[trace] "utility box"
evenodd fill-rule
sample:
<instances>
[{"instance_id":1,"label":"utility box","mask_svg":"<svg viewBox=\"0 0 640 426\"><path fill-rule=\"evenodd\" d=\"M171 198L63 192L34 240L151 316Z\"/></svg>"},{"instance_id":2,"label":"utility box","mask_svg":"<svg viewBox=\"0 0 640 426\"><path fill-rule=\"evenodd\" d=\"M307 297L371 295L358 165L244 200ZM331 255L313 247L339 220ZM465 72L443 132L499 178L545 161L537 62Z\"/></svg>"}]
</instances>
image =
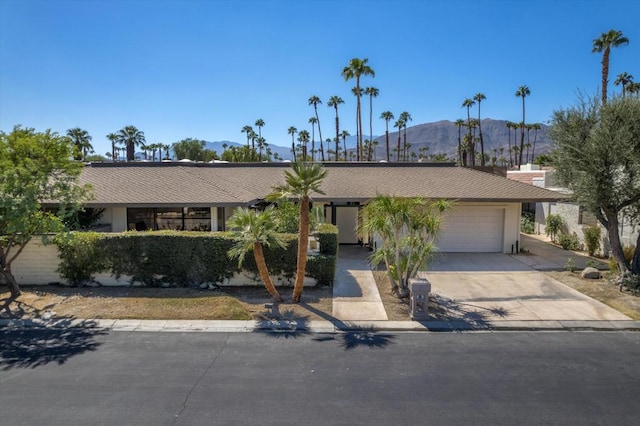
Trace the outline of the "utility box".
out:
<instances>
[{"instance_id":1,"label":"utility box","mask_svg":"<svg viewBox=\"0 0 640 426\"><path fill-rule=\"evenodd\" d=\"M428 280L421 278L409 279L411 311L410 314L412 320L424 320L428 319L428 309L429 293L431 289L431 285Z\"/></svg>"}]
</instances>

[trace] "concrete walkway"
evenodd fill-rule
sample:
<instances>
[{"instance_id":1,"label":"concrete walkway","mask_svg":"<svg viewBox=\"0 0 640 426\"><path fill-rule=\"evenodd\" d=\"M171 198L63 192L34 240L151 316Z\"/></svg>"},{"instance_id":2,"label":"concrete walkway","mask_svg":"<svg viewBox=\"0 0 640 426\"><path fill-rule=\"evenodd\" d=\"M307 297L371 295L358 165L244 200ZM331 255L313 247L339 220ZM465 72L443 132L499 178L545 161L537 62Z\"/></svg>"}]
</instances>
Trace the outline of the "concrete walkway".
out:
<instances>
[{"instance_id":1,"label":"concrete walkway","mask_svg":"<svg viewBox=\"0 0 640 426\"><path fill-rule=\"evenodd\" d=\"M575 263L576 270L581 270L585 268L589 260L598 261L604 266L604 262L590 257L585 254L566 250L551 244L546 236L531 235L521 234L521 247L527 252L517 256L519 261L539 271L549 271L556 270L560 271L564 270L569 258L572 258Z\"/></svg>"},{"instance_id":2,"label":"concrete walkway","mask_svg":"<svg viewBox=\"0 0 640 426\"><path fill-rule=\"evenodd\" d=\"M369 264L366 259L370 253L367 249L356 246L340 246L333 292L333 317L339 320L351 321L368 320L376 321L389 319L383 305Z\"/></svg>"}]
</instances>

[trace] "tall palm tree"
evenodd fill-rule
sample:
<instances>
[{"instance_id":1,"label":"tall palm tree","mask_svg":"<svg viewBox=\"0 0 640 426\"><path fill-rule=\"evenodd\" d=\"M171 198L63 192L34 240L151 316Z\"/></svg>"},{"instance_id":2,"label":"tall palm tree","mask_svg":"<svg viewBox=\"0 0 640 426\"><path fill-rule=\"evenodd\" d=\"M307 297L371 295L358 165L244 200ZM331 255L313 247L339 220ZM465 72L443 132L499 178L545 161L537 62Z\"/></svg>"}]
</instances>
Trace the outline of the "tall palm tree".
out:
<instances>
[{"instance_id":1,"label":"tall palm tree","mask_svg":"<svg viewBox=\"0 0 640 426\"><path fill-rule=\"evenodd\" d=\"M340 138L339 125L339 120L338 107L340 104L344 104L343 98L333 95L329 100L327 104L328 107L332 107L335 109L336 139L336 155L335 160L338 161L339 142Z\"/></svg>"},{"instance_id":2,"label":"tall palm tree","mask_svg":"<svg viewBox=\"0 0 640 426\"><path fill-rule=\"evenodd\" d=\"M249 147L250 146L251 134L253 131L253 130L252 126L248 125L242 126L241 133L246 133L247 143L246 141L246 146Z\"/></svg>"},{"instance_id":3,"label":"tall palm tree","mask_svg":"<svg viewBox=\"0 0 640 426\"><path fill-rule=\"evenodd\" d=\"M85 161L87 157L88 153L93 153L94 151L93 147L90 142L92 138L87 131L77 127L76 128L68 129L66 134L71 140L77 151L73 158L78 161Z\"/></svg>"},{"instance_id":4,"label":"tall palm tree","mask_svg":"<svg viewBox=\"0 0 640 426\"><path fill-rule=\"evenodd\" d=\"M381 113L380 118L385 120L385 124L386 128L385 132L386 146L386 159L388 163L390 160L390 156L389 135L389 122L394 119L394 116L392 112L388 111L385 111Z\"/></svg>"},{"instance_id":5,"label":"tall palm tree","mask_svg":"<svg viewBox=\"0 0 640 426\"><path fill-rule=\"evenodd\" d=\"M298 200L299 210L299 223L296 274L293 293L293 303L299 303L303 290L304 279L306 271L307 254L310 222L309 215L311 197L312 193L325 194L320 188L322 181L327 176L327 170L319 163L312 163L296 162L291 164L293 170L285 172L285 185L274 188L274 192L268 198L272 199L287 198L294 198Z\"/></svg>"},{"instance_id":6,"label":"tall palm tree","mask_svg":"<svg viewBox=\"0 0 640 426\"><path fill-rule=\"evenodd\" d=\"M454 123L458 128L458 161L461 166L463 165L462 160L462 147L461 132L461 128L464 124L465 123L463 119L457 119Z\"/></svg>"},{"instance_id":7,"label":"tall palm tree","mask_svg":"<svg viewBox=\"0 0 640 426\"><path fill-rule=\"evenodd\" d=\"M601 60L602 68L602 103L606 105L607 99L607 93L608 79L610 52L612 47L615 48L629 43L628 38L623 36L622 32L612 29L607 32L601 34L599 38L593 40L593 44L592 53L603 53L602 62Z\"/></svg>"},{"instance_id":8,"label":"tall palm tree","mask_svg":"<svg viewBox=\"0 0 640 426\"><path fill-rule=\"evenodd\" d=\"M311 153L312 155L312 161L315 161L315 126L317 122L317 118L315 117L310 117L308 121L312 126L312 139L311 137L312 145Z\"/></svg>"},{"instance_id":9,"label":"tall palm tree","mask_svg":"<svg viewBox=\"0 0 640 426\"><path fill-rule=\"evenodd\" d=\"M276 302L284 301L270 278L263 249L264 246L268 247L272 245L279 247L284 248L285 244L276 231L277 221L274 212L274 208L271 206L260 212L243 207L236 209L233 215L227 220L227 228L230 229L234 237L234 244L228 253L231 258L238 258L239 262L239 266L241 266L247 253L253 252L255 262L266 289Z\"/></svg>"},{"instance_id":10,"label":"tall palm tree","mask_svg":"<svg viewBox=\"0 0 640 426\"><path fill-rule=\"evenodd\" d=\"M506 125L508 132L508 144L509 162L509 166L512 167L513 165L512 151L511 144L511 130L514 126L516 124L512 122L507 120Z\"/></svg>"},{"instance_id":11,"label":"tall palm tree","mask_svg":"<svg viewBox=\"0 0 640 426\"><path fill-rule=\"evenodd\" d=\"M129 125L118 131L118 142L122 144L126 147L126 151L127 161L134 161L135 157L135 147L140 145L146 141L145 137L143 132L139 130L133 125Z\"/></svg>"},{"instance_id":12,"label":"tall palm tree","mask_svg":"<svg viewBox=\"0 0 640 426\"><path fill-rule=\"evenodd\" d=\"M370 143L371 145L373 141L372 128L372 120L373 116L372 107L372 102L373 98L378 96L379 94L379 89L378 89L374 87L365 87L364 91L366 95L369 95L370 101L370 129L369 137ZM373 146L370 146L370 151L372 147Z\"/></svg>"},{"instance_id":13,"label":"tall palm tree","mask_svg":"<svg viewBox=\"0 0 640 426\"><path fill-rule=\"evenodd\" d=\"M298 132L296 127L292 126L288 128L288 134L290 134L292 139L292 161L296 161L295 148L295 140L294 138L296 133Z\"/></svg>"},{"instance_id":14,"label":"tall palm tree","mask_svg":"<svg viewBox=\"0 0 640 426\"><path fill-rule=\"evenodd\" d=\"M356 161L361 161L363 152L362 153L361 133L361 129L357 124L356 133ZM364 89L356 87L352 87L352 94L358 98L361 98ZM360 112L358 109L356 112L356 125L358 121L358 116L360 116Z\"/></svg>"},{"instance_id":15,"label":"tall palm tree","mask_svg":"<svg viewBox=\"0 0 640 426\"><path fill-rule=\"evenodd\" d=\"M307 147L309 140L309 132L306 130L301 130L298 135L298 140L300 143L302 150L302 155L303 161L307 161Z\"/></svg>"},{"instance_id":16,"label":"tall palm tree","mask_svg":"<svg viewBox=\"0 0 640 426\"><path fill-rule=\"evenodd\" d=\"M476 102L472 99L468 98L463 101L462 107L467 109L467 116L468 116L467 120L468 134L466 138L467 146L465 146L465 150L470 149L469 143L473 144L471 133L472 130L470 113L470 109ZM471 166L474 166L474 156L472 151L471 154L470 158ZM472 150L472 146L471 149Z\"/></svg>"},{"instance_id":17,"label":"tall palm tree","mask_svg":"<svg viewBox=\"0 0 640 426\"><path fill-rule=\"evenodd\" d=\"M522 97L522 113L521 134L521 138L519 154L519 158L518 165L522 165L522 159L524 144L524 132L526 120L525 119L525 98L530 95L530 89L525 85L521 85L515 93L515 97Z\"/></svg>"},{"instance_id":18,"label":"tall palm tree","mask_svg":"<svg viewBox=\"0 0 640 426\"><path fill-rule=\"evenodd\" d=\"M619 74L614 82L614 85L622 85L622 94L624 98L625 96L627 91L627 87L628 85L633 83L633 81L634 77L626 72L623 72Z\"/></svg>"},{"instance_id":19,"label":"tall palm tree","mask_svg":"<svg viewBox=\"0 0 640 426\"><path fill-rule=\"evenodd\" d=\"M483 136L481 126L481 101L486 100L486 96L482 93L478 93L474 95L473 100L477 102L478 108L478 126L480 142L481 154L481 166L485 166L485 160L484 149Z\"/></svg>"},{"instance_id":20,"label":"tall palm tree","mask_svg":"<svg viewBox=\"0 0 640 426\"><path fill-rule=\"evenodd\" d=\"M262 138L261 133L261 128L266 125L263 119L260 118L256 120L255 125L258 129L258 137Z\"/></svg>"},{"instance_id":21,"label":"tall palm tree","mask_svg":"<svg viewBox=\"0 0 640 426\"><path fill-rule=\"evenodd\" d=\"M408 148L407 143L407 125L408 121L412 121L412 117L411 117L410 113L409 113L405 111L400 114L400 120L402 121L403 127L403 157L404 161L407 161L408 157L407 158L408 151L407 153Z\"/></svg>"},{"instance_id":22,"label":"tall palm tree","mask_svg":"<svg viewBox=\"0 0 640 426\"><path fill-rule=\"evenodd\" d=\"M361 95L360 78L363 76L368 76L375 77L375 72L368 64L368 59L351 58L347 66L344 67L341 74L346 81L353 79L356 79L356 87L357 107L356 111L358 140L357 145L358 158L361 158L362 154L362 129L361 106Z\"/></svg>"},{"instance_id":23,"label":"tall palm tree","mask_svg":"<svg viewBox=\"0 0 640 426\"><path fill-rule=\"evenodd\" d=\"M118 138L117 134L115 133L110 133L106 135L107 139L109 139L111 143L111 157L113 161L116 161L117 157L116 150L116 145Z\"/></svg>"},{"instance_id":24,"label":"tall palm tree","mask_svg":"<svg viewBox=\"0 0 640 426\"><path fill-rule=\"evenodd\" d=\"M534 140L533 145L531 158L531 162L533 163L535 156L535 150L537 139L537 133L541 128L541 124L537 123L533 123L532 127L534 131Z\"/></svg>"},{"instance_id":25,"label":"tall palm tree","mask_svg":"<svg viewBox=\"0 0 640 426\"><path fill-rule=\"evenodd\" d=\"M350 134L347 130L342 130L341 134L339 135L342 137L343 143L343 150L344 160L346 163L347 159L347 155L346 138L351 135Z\"/></svg>"},{"instance_id":26,"label":"tall palm tree","mask_svg":"<svg viewBox=\"0 0 640 426\"><path fill-rule=\"evenodd\" d=\"M394 127L398 129L398 134L397 145L395 149L396 153L396 161L398 162L400 161L401 145L401 130L404 124L402 120L398 119L394 124Z\"/></svg>"},{"instance_id":27,"label":"tall palm tree","mask_svg":"<svg viewBox=\"0 0 640 426\"><path fill-rule=\"evenodd\" d=\"M321 161L325 161L324 151L324 147L322 145L322 138L320 121L319 119L317 107L318 104L322 104L322 102L318 96L312 95L308 100L308 105L313 105L317 121L319 136L321 143Z\"/></svg>"}]
</instances>

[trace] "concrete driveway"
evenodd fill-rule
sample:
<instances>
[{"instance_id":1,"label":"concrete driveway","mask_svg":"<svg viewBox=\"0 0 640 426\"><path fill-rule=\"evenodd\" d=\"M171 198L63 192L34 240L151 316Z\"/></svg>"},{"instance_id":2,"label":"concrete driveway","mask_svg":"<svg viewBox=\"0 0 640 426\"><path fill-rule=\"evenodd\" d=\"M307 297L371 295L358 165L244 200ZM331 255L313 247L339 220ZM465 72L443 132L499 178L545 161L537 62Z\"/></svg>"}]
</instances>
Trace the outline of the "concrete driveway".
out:
<instances>
[{"instance_id":1,"label":"concrete driveway","mask_svg":"<svg viewBox=\"0 0 640 426\"><path fill-rule=\"evenodd\" d=\"M607 306L567 286L524 263L523 260L530 264L534 255L512 255L493 253L441 253L430 263L428 272L422 273L432 284L432 291L439 300L439 305L444 307L450 317L478 321L528 321L567 320L578 321L605 320L629 320L630 318Z\"/></svg>"}]
</instances>

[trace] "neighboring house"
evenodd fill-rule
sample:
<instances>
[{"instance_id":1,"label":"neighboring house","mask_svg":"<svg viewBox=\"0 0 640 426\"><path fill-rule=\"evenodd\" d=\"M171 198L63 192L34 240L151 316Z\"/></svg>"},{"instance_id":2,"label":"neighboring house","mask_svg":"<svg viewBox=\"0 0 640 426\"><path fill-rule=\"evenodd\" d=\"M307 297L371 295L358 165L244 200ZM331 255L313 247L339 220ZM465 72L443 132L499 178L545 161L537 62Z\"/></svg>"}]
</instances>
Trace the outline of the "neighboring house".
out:
<instances>
[{"instance_id":1,"label":"neighboring house","mask_svg":"<svg viewBox=\"0 0 640 426\"><path fill-rule=\"evenodd\" d=\"M360 208L377 195L456 200L456 206L447 217L437 245L441 251L458 252L513 252L519 244L519 224L522 203L551 202L564 198L562 194L479 171L438 163L325 163L328 173L321 186L325 194L313 194L314 205L322 206L327 221L339 226L339 243L344 244L368 244L368 239L362 241L356 231L360 215ZM224 230L226 221L237 207L261 204L274 186L284 184L284 173L290 166L286 163L133 163L94 163L86 166L80 180L93 186L95 199L86 206L105 209L101 223L113 232L153 229Z\"/></svg>"},{"instance_id":2,"label":"neighboring house","mask_svg":"<svg viewBox=\"0 0 640 426\"><path fill-rule=\"evenodd\" d=\"M548 202L538 202L534 204L523 204L523 211L531 213L535 218L535 230L537 234L545 234L546 220L549 214L556 214L562 217L563 223L563 232L576 234L581 242L584 243L583 228L596 225L602 229L602 254L608 256L610 250L606 230L598 221L594 215L578 204L570 201L557 200ZM554 180L555 170L550 168L542 169L536 165L527 164L522 166L519 171L507 171L507 178L550 190L559 194L570 195L570 190L557 186ZM640 225L631 223L628 217L621 215L619 232L622 244L626 245L635 246L640 230Z\"/></svg>"}]
</instances>

